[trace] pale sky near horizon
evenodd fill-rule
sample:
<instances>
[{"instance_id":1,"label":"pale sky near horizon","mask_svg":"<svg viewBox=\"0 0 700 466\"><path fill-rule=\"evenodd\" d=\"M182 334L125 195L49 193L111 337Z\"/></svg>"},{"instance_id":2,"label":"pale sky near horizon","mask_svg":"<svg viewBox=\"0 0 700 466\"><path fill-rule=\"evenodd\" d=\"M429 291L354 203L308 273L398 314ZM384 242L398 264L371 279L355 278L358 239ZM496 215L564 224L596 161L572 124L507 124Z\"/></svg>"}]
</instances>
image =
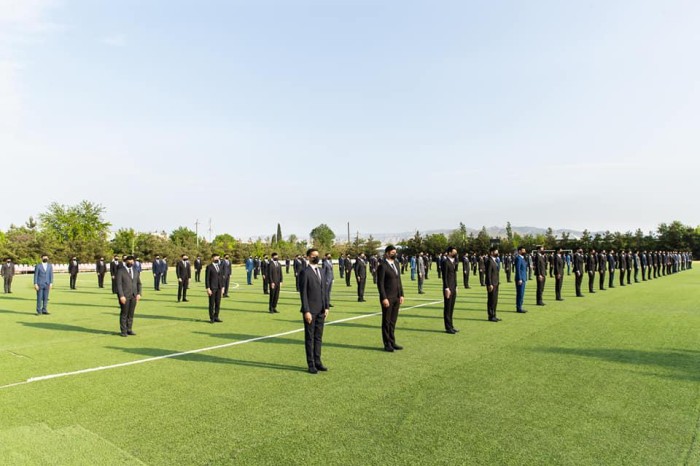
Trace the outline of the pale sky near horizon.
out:
<instances>
[{"instance_id":1,"label":"pale sky near horizon","mask_svg":"<svg viewBox=\"0 0 700 466\"><path fill-rule=\"evenodd\" d=\"M132 227L140 231L170 230L199 221L202 236L211 217L215 234L226 232L240 238L273 234L279 221L285 233L306 237L313 227L325 222L341 237L350 221L352 232L385 233L458 227L460 221L473 228L506 224L593 230L654 230L659 223L676 220L700 226L696 179L700 169L700 2L675 0L537 1L366 1L0 0L0 170L3 195L0 230L43 212L50 202L73 204L85 199L104 205L113 228Z\"/></svg>"}]
</instances>

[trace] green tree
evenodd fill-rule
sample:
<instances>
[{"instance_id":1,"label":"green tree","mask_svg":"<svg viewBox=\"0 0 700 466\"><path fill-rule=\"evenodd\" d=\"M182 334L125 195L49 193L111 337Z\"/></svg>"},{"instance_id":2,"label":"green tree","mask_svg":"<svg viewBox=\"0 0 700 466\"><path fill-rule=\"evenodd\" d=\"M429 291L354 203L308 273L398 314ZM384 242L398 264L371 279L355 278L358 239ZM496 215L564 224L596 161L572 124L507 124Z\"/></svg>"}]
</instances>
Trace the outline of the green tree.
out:
<instances>
[{"instance_id":1,"label":"green tree","mask_svg":"<svg viewBox=\"0 0 700 466\"><path fill-rule=\"evenodd\" d=\"M277 224L276 243L279 243L283 241L282 231L280 223Z\"/></svg>"},{"instance_id":2,"label":"green tree","mask_svg":"<svg viewBox=\"0 0 700 466\"><path fill-rule=\"evenodd\" d=\"M325 224L321 224L314 228L310 233L310 237L315 248L321 250L325 250L329 251L332 245L335 238L334 232Z\"/></svg>"},{"instance_id":3,"label":"green tree","mask_svg":"<svg viewBox=\"0 0 700 466\"><path fill-rule=\"evenodd\" d=\"M47 211L39 215L42 230L53 239L59 242L62 247L57 253L62 254L66 257L73 256L78 256L84 259L98 257L108 251L107 235L111 224L102 218L105 211L103 206L87 201L83 201L76 206L67 206L56 203L50 204Z\"/></svg>"}]
</instances>

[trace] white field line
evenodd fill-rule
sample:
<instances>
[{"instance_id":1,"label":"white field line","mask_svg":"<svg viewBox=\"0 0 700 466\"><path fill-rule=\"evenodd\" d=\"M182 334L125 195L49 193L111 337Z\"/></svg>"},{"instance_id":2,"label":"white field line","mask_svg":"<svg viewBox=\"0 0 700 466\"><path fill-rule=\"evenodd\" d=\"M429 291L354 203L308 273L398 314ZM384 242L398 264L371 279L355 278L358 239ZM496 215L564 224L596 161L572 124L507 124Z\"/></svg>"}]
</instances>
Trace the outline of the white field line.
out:
<instances>
[{"instance_id":1,"label":"white field line","mask_svg":"<svg viewBox=\"0 0 700 466\"><path fill-rule=\"evenodd\" d=\"M53 379L119 368L187 355L194 354L221 349L244 344L264 340L277 338L297 333L304 332L304 327L297 329L275 334L257 337L245 340L236 341L223 344L153 357L121 363L105 366L101 366L74 371L33 377L23 381L0 386L0 390L17 386ZM324 325L330 325L381 315L381 312L361 315L328 322ZM421 304L401 309L408 310L440 303L443 301L433 301L433 302Z\"/></svg>"}]
</instances>

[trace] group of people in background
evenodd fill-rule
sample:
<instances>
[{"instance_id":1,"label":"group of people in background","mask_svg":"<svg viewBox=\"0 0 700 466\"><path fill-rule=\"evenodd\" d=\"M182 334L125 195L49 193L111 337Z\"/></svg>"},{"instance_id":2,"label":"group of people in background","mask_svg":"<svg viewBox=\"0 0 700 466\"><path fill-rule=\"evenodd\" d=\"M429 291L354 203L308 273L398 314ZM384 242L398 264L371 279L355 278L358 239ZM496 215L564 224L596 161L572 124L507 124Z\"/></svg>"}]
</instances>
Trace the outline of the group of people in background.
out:
<instances>
[{"instance_id":1,"label":"group of people in background","mask_svg":"<svg viewBox=\"0 0 700 466\"><path fill-rule=\"evenodd\" d=\"M655 279L692 268L692 253L682 251L582 250L561 250L545 251L542 246L529 253L525 248L500 256L497 246L492 247L488 254L464 253L460 256L457 249L451 246L435 257L423 251L413 255L399 254L396 247L390 245L385 248L383 256L374 253L368 259L364 253L353 256L344 253L337 260L339 276L349 288L354 275L358 301L363 303L368 272L377 288L382 312L382 339L385 351L393 352L404 348L396 342L395 331L399 310L405 298L401 278L409 269L411 281L417 281L418 294L424 294L424 285L434 265L442 282L444 328L448 334L459 333L452 321L458 292L458 276L461 267L462 287L470 289L470 276L478 277L479 285L487 290L487 319L492 322L500 322L497 311L501 272L505 272L506 282L515 282L516 293L515 308L517 313L529 312L523 308L526 285L532 279L536 280L536 305L544 306L544 291L547 277L555 280L555 299L561 302L564 277L574 274L575 297L584 297L582 290L586 274L589 293L607 289ZM325 320L331 307L331 292L335 278L333 257L329 253L321 257L318 250L310 248L305 255L281 261L277 253L259 258L248 257L245 262L247 284L252 285L254 279L262 278L264 294L269 295L268 313L276 313L284 275L293 270L296 290L299 294L305 332L305 345L309 372L314 374L328 369L321 361L322 334ZM108 264L101 256L95 264L98 286L103 289L105 277L109 271L112 293L116 294L120 310L120 336L133 335L133 319L136 306L142 295L141 273L143 269L140 259L131 255L115 256ZM221 299L229 296L232 263L229 255L214 254L206 268L199 255L191 265L188 254L183 254L174 266L178 283L177 302L186 302L194 264L195 282L201 282L201 269L205 269L204 285L209 299L209 322L221 323L220 314ZM33 281L37 296L37 315L48 315L48 301L55 270L45 254L35 267ZM155 291L160 291L161 284L167 284L168 258L156 255L150 267ZM15 270L13 261L8 257L0 268L5 293L10 293ZM76 290L80 263L77 257L72 257L68 263L70 289Z\"/></svg>"}]
</instances>

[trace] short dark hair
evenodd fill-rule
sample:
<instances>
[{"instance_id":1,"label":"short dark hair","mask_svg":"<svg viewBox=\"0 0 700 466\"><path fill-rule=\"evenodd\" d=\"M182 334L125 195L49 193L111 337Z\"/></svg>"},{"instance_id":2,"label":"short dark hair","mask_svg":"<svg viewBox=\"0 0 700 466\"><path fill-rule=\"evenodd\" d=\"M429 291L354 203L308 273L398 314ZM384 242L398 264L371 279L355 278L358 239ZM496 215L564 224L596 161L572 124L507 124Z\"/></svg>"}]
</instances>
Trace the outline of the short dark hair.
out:
<instances>
[{"instance_id":1,"label":"short dark hair","mask_svg":"<svg viewBox=\"0 0 700 466\"><path fill-rule=\"evenodd\" d=\"M306 252L306 256L309 257L313 252L317 252L319 251L315 248L309 248Z\"/></svg>"},{"instance_id":2,"label":"short dark hair","mask_svg":"<svg viewBox=\"0 0 700 466\"><path fill-rule=\"evenodd\" d=\"M212 253L211 258L213 258L217 256L220 256L220 254L216 253Z\"/></svg>"},{"instance_id":3,"label":"short dark hair","mask_svg":"<svg viewBox=\"0 0 700 466\"><path fill-rule=\"evenodd\" d=\"M386 246L384 253L387 254L391 251L394 250L396 250L396 248L395 246L390 244L391 245Z\"/></svg>"},{"instance_id":4,"label":"short dark hair","mask_svg":"<svg viewBox=\"0 0 700 466\"><path fill-rule=\"evenodd\" d=\"M455 247L450 245L450 246L447 247L445 252L448 253L450 253L452 250L457 249Z\"/></svg>"},{"instance_id":5,"label":"short dark hair","mask_svg":"<svg viewBox=\"0 0 700 466\"><path fill-rule=\"evenodd\" d=\"M493 252L499 249L498 248L497 246L492 246L491 248L490 246L489 252Z\"/></svg>"}]
</instances>

